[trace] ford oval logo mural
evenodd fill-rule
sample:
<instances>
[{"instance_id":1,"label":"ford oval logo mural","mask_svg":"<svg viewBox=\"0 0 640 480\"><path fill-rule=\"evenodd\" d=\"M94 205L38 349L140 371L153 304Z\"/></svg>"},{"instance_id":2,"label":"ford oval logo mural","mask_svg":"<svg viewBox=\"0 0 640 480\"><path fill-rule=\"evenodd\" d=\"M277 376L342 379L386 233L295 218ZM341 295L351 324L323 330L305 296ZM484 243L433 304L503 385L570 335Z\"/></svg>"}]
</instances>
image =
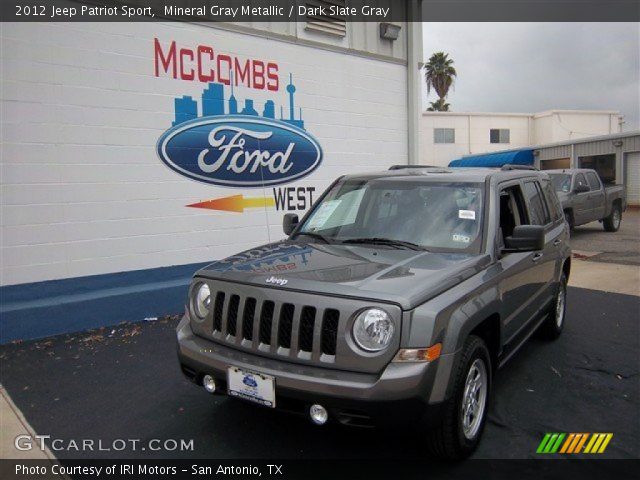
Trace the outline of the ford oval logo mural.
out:
<instances>
[{"instance_id":1,"label":"ford oval logo mural","mask_svg":"<svg viewBox=\"0 0 640 480\"><path fill-rule=\"evenodd\" d=\"M241 116L206 117L195 121L188 121L165 132L158 142L158 155L173 170L187 177L212 184L230 186L256 186L282 184L306 176L318 167L322 159L322 150L315 139L302 130L279 121L263 118L258 119Z\"/></svg>"},{"instance_id":2,"label":"ford oval logo mural","mask_svg":"<svg viewBox=\"0 0 640 480\"><path fill-rule=\"evenodd\" d=\"M246 99L244 107L240 112L232 90L229 100L224 100L223 84L211 83L202 96L202 116L198 117L196 103L190 96L175 99L176 108L174 125L160 137L157 144L157 152L161 160L174 171L191 179L216 185L235 187L259 187L286 183L302 178L315 170L322 162L322 149L316 140L306 132L301 117L295 118L293 96L295 88L290 80L287 90L289 97L289 118L276 119L274 114L275 108L273 101L266 100L262 116L255 110L252 99Z\"/></svg>"}]
</instances>

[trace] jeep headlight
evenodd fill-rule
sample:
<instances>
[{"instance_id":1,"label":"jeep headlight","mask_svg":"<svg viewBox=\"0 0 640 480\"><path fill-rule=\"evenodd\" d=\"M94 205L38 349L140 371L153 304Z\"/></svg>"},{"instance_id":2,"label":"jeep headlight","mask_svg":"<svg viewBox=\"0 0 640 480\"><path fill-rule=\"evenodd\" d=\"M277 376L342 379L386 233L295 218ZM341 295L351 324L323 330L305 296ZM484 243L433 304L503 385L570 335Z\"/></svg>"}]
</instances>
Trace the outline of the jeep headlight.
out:
<instances>
[{"instance_id":1,"label":"jeep headlight","mask_svg":"<svg viewBox=\"0 0 640 480\"><path fill-rule=\"evenodd\" d=\"M200 319L204 319L209 312L211 302L210 287L205 283L199 283L194 290L193 298L192 303L192 307L194 314Z\"/></svg>"},{"instance_id":2,"label":"jeep headlight","mask_svg":"<svg viewBox=\"0 0 640 480\"><path fill-rule=\"evenodd\" d=\"M391 318L384 310L377 308L370 308L361 312L357 317L353 325L352 333L355 343L365 351L374 352L380 351L386 348L390 343L394 333L394 325Z\"/></svg>"}]
</instances>

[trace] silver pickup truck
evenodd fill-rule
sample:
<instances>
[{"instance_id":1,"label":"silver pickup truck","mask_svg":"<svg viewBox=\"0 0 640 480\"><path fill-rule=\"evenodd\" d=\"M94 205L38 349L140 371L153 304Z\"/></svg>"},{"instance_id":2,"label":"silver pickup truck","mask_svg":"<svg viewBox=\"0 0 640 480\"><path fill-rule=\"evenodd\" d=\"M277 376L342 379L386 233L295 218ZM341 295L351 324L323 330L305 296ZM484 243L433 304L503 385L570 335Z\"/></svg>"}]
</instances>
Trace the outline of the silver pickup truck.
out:
<instances>
[{"instance_id":1,"label":"silver pickup truck","mask_svg":"<svg viewBox=\"0 0 640 480\"><path fill-rule=\"evenodd\" d=\"M627 205L625 188L621 185L605 186L595 170L587 169L564 169L562 170L546 170L552 181L557 194L561 202L566 219L571 229L577 226L596 221L602 222L605 230L609 232L614 232L618 230L621 224L622 214L626 209Z\"/></svg>"},{"instance_id":2,"label":"silver pickup truck","mask_svg":"<svg viewBox=\"0 0 640 480\"><path fill-rule=\"evenodd\" d=\"M253 248L216 262L196 272L189 291L186 312L177 329L178 356L184 375L208 392L242 399L267 407L300 413L319 426L329 422L362 427L409 423L424 432L425 446L438 456L460 459L472 453L480 440L491 398L491 386L496 372L536 330L552 340L560 335L565 322L566 289L571 267L569 230L549 177L544 172L521 170L415 168L401 167L382 172L340 177L301 220L294 214L284 215L285 240Z\"/></svg>"}]
</instances>

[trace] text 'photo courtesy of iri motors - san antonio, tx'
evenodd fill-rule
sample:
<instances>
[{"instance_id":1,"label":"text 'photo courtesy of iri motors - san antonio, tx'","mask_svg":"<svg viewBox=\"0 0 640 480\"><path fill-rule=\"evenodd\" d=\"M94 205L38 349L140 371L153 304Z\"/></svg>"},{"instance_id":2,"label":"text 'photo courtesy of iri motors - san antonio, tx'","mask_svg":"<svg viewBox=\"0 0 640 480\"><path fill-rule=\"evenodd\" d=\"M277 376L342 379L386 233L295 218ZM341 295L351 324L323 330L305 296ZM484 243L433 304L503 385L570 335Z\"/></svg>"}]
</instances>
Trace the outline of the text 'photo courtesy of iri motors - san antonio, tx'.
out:
<instances>
[{"instance_id":1,"label":"text 'photo courtesy of iri motors - san antonio, tx'","mask_svg":"<svg viewBox=\"0 0 640 480\"><path fill-rule=\"evenodd\" d=\"M175 172L190 179L221 187L260 189L260 194L270 186L272 195L250 195L238 194L203 200L187 205L191 207L240 213L249 208L275 208L279 210L306 210L314 200L315 186L275 187L301 179L316 170L322 162L323 152L319 143L305 128L302 108L296 106L294 77L291 72L287 77L285 105L277 105L271 98L260 104L246 94L241 100L237 90L263 90L269 92L280 92L282 85L278 63L274 62L242 59L224 54L215 54L212 47L200 45L194 50L176 47L176 41L164 48L155 38L155 76L167 75L182 80L198 80L205 85L200 102L190 96L175 97L175 117L171 127L158 139L157 152L161 160Z\"/></svg>"}]
</instances>

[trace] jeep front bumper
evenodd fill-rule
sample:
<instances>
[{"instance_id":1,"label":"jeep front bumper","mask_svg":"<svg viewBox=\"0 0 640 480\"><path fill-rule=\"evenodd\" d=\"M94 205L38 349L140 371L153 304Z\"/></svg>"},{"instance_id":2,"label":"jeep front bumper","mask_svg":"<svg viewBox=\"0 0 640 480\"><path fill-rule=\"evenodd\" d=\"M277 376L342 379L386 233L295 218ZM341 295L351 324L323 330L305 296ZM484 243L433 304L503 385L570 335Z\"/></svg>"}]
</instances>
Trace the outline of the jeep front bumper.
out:
<instances>
[{"instance_id":1,"label":"jeep front bumper","mask_svg":"<svg viewBox=\"0 0 640 480\"><path fill-rule=\"evenodd\" d=\"M177 328L178 355L183 373L198 385L205 374L213 375L218 385L218 392L226 392L226 378L228 367L232 366L273 376L276 383L276 408L304 414L310 404L319 403L329 410L330 418L344 424L359 426L387 425L424 420L429 423L437 419L444 400L446 385L443 381L443 375L447 378L453 362L454 354L442 355L435 362L390 363L378 374L360 373L299 364L261 356L234 349L197 336L191 331L188 316L184 315Z\"/></svg>"}]
</instances>

